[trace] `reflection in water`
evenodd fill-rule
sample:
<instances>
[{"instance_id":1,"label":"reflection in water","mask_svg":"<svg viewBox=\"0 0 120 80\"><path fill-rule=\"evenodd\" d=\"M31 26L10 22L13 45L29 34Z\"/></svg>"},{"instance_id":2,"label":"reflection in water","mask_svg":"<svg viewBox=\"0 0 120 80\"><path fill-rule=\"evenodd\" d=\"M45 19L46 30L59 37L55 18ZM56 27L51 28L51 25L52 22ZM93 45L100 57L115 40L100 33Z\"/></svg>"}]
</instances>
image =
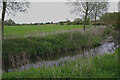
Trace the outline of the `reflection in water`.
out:
<instances>
[{"instance_id":1,"label":"reflection in water","mask_svg":"<svg viewBox=\"0 0 120 80\"><path fill-rule=\"evenodd\" d=\"M58 66L63 65L64 67L64 63L70 60L75 60L80 58L84 56L86 56L93 55L93 56L97 54L101 54L108 53L109 54L114 53L115 49L119 46L117 45L113 42L105 42L101 44L102 45L96 48L92 49L91 49L88 51L86 51L82 53L81 50L73 52L71 53L74 54L75 53L77 55L71 55L73 56L68 55L71 54L69 51L65 57L62 57L56 60L51 60L51 62L48 58L48 60L42 60L44 59L37 61L39 62L34 63L30 63L25 65L18 68L13 69L9 69L8 72L15 71L23 71L29 69L33 67L35 68L39 67L43 67L45 64L46 67L55 66L60 67Z\"/></svg>"}]
</instances>

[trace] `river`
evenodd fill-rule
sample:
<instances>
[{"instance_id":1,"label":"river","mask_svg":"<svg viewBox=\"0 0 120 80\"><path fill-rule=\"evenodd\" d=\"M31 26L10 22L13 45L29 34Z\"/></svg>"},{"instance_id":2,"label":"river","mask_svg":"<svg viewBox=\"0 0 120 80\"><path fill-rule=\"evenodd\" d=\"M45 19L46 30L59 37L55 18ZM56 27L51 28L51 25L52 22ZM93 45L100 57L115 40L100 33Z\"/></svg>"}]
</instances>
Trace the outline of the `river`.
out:
<instances>
[{"instance_id":1,"label":"river","mask_svg":"<svg viewBox=\"0 0 120 80\"><path fill-rule=\"evenodd\" d=\"M37 61L34 63L30 63L17 68L12 69L8 69L8 72L15 71L22 71L30 69L33 67L35 68L39 67L43 67L45 64L46 67L50 67L56 65L54 66L61 67L59 66L64 66L64 62L67 61L72 60L76 60L82 57L91 56L99 55L107 53L109 54L114 53L115 49L120 46L118 45L117 45L115 41L105 41L101 42L101 45L93 49L83 51L79 50L72 51L68 52L65 54L64 53L64 57L62 53L58 53L57 55L53 55L46 58L42 58Z\"/></svg>"}]
</instances>

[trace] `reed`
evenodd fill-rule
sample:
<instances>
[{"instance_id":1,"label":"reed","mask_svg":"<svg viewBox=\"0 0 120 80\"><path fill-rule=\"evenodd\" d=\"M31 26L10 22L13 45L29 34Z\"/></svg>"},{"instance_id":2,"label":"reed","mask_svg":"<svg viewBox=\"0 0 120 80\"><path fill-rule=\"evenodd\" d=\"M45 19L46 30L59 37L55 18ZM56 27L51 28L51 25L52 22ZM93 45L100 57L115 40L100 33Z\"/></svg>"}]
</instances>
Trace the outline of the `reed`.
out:
<instances>
[{"instance_id":1,"label":"reed","mask_svg":"<svg viewBox=\"0 0 120 80\"><path fill-rule=\"evenodd\" d=\"M67 61L69 62L64 62L64 65L62 65L59 67L53 66L55 67L50 67L48 68L44 66L45 67L33 68L32 69L20 72L18 71L14 72L4 73L3 76L4 80L6 78L116 78L116 80L119 76L117 75L119 74L118 69L119 69L118 66L118 52L119 54L118 49L119 51L118 47L115 52L116 53L110 54L98 55L94 57L90 56L89 57L85 57L72 61L74 60Z\"/></svg>"}]
</instances>

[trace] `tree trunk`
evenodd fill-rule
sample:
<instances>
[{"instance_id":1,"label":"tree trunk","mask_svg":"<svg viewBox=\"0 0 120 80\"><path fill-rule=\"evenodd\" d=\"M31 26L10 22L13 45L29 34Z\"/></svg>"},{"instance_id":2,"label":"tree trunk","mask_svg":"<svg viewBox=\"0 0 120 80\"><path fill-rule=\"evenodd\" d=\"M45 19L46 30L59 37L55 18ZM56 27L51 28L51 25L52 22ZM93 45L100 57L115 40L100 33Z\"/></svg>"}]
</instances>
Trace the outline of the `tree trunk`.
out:
<instances>
[{"instance_id":1,"label":"tree trunk","mask_svg":"<svg viewBox=\"0 0 120 80\"><path fill-rule=\"evenodd\" d=\"M94 27L96 27L96 14L95 16Z\"/></svg>"},{"instance_id":2,"label":"tree trunk","mask_svg":"<svg viewBox=\"0 0 120 80\"><path fill-rule=\"evenodd\" d=\"M85 15L83 27L84 32L85 31L85 27L86 23L87 15Z\"/></svg>"},{"instance_id":3,"label":"tree trunk","mask_svg":"<svg viewBox=\"0 0 120 80\"><path fill-rule=\"evenodd\" d=\"M3 2L3 8L2 15L1 28L1 35L3 41L4 38L4 22L6 9L7 2Z\"/></svg>"},{"instance_id":4,"label":"tree trunk","mask_svg":"<svg viewBox=\"0 0 120 80\"><path fill-rule=\"evenodd\" d=\"M88 13L88 9L89 5L88 7L88 2L86 2L87 8L86 9L84 21L83 28L84 32L85 30L86 21Z\"/></svg>"}]
</instances>

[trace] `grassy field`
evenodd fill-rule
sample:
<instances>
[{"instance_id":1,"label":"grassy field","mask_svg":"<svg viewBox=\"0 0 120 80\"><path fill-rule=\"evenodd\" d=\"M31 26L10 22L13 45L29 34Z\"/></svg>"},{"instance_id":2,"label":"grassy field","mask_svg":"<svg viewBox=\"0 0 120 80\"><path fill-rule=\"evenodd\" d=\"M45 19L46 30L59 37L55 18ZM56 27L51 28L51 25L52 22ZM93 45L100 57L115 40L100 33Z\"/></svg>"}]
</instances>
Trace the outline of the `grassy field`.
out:
<instances>
[{"instance_id":1,"label":"grassy field","mask_svg":"<svg viewBox=\"0 0 120 80\"><path fill-rule=\"evenodd\" d=\"M46 33L49 33L54 32L67 30L78 29L83 28L83 26L81 25L23 25L25 26L21 25L23 26L5 26L4 30L4 34L5 38L10 38L14 37L15 38L20 37L31 36L40 35L44 33L42 32ZM88 25L87 27L89 27Z\"/></svg>"},{"instance_id":2,"label":"grassy field","mask_svg":"<svg viewBox=\"0 0 120 80\"><path fill-rule=\"evenodd\" d=\"M92 57L84 57L79 59L75 61L71 60L72 61L66 62L65 61L64 66L56 67L56 66L48 68L44 66L45 67L37 68L32 68L32 69L20 72L19 71L15 72L11 72L3 74L3 78L116 78L120 77L118 75L118 50L117 48L114 54L110 54L98 55L94 57L90 56Z\"/></svg>"}]
</instances>

